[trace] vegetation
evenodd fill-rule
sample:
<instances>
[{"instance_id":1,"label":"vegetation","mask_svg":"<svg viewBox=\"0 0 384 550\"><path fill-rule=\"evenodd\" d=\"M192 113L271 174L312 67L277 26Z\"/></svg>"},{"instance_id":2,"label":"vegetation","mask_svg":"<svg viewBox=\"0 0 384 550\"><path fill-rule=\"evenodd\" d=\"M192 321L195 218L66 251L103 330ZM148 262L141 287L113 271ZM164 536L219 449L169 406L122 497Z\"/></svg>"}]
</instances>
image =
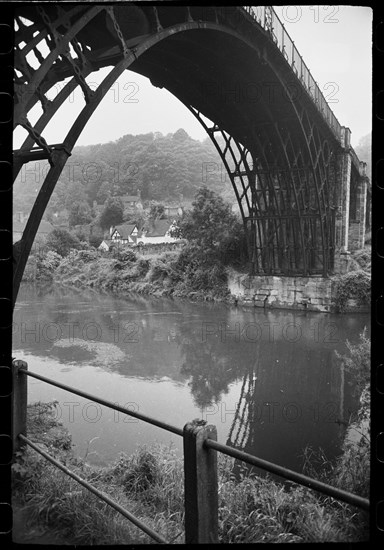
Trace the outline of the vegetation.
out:
<instances>
[{"instance_id":1,"label":"vegetation","mask_svg":"<svg viewBox=\"0 0 384 550\"><path fill-rule=\"evenodd\" d=\"M70 228L77 225L81 225L88 224L92 220L91 209L89 205L84 200L79 202L75 202L71 204L69 211L69 215L68 220Z\"/></svg>"},{"instance_id":2,"label":"vegetation","mask_svg":"<svg viewBox=\"0 0 384 550\"><path fill-rule=\"evenodd\" d=\"M366 330L366 329L360 334L358 343L354 345L347 340L346 345L350 355L340 355L337 351L335 352L338 358L347 371L352 375L355 387L355 391L357 395L362 395L365 390L370 387L371 371L371 356L370 349L371 345L370 338L367 337Z\"/></svg>"},{"instance_id":3,"label":"vegetation","mask_svg":"<svg viewBox=\"0 0 384 550\"><path fill-rule=\"evenodd\" d=\"M368 516L349 506L294 484L285 487L267 477L262 479L243 470L239 477L234 474L234 460L219 453L219 538L221 543L294 542L354 542L368 539ZM52 455L120 504L169 541L183 543L184 529L183 462L173 448L159 445L139 448L132 456L121 455L111 466L101 468L88 465L85 459L74 458L69 435L54 418L54 403L46 404L37 403L28 407L28 428L30 437ZM27 449L18 455L13 467L13 495L18 507L27 508L29 521L49 529L71 544L124 544L149 543L151 539L110 507L98 499L31 449ZM331 476L327 470L327 482L350 489L341 475L347 464L342 456ZM355 471L357 464L348 456L349 473ZM357 493L366 496L363 488L353 486Z\"/></svg>"},{"instance_id":4,"label":"vegetation","mask_svg":"<svg viewBox=\"0 0 384 550\"><path fill-rule=\"evenodd\" d=\"M109 197L106 201L104 208L101 212L99 220L99 224L102 229L109 229L110 226L121 224L123 221L123 213L124 209L123 204L120 198L116 197Z\"/></svg>"},{"instance_id":5,"label":"vegetation","mask_svg":"<svg viewBox=\"0 0 384 550\"><path fill-rule=\"evenodd\" d=\"M192 139L184 130L180 129L165 136L158 132L138 135L125 135L117 141L103 144L75 147L72 155L61 175L50 200L46 214L47 219L51 219L54 213L61 212L65 209L71 214L71 224L78 225L91 213L95 200L98 205L104 205L109 197L119 197L124 194L135 195L140 192L142 201L149 203L151 201L178 201L192 198L201 184L206 184L211 189L222 194L234 203L233 190L214 146L209 138L202 142ZM47 161L40 161L35 163L33 171L21 171L14 184L14 210L28 213L31 209L47 168ZM98 213L93 211L93 219L97 219ZM82 205L77 208L76 203Z\"/></svg>"},{"instance_id":6,"label":"vegetation","mask_svg":"<svg viewBox=\"0 0 384 550\"><path fill-rule=\"evenodd\" d=\"M372 251L370 245L366 244L364 248L356 251L352 254L349 271L362 270L370 274L371 268L371 261Z\"/></svg>"},{"instance_id":7,"label":"vegetation","mask_svg":"<svg viewBox=\"0 0 384 550\"><path fill-rule=\"evenodd\" d=\"M341 313L348 310L348 299L356 300L359 306L370 306L371 300L371 257L372 253L370 244L366 244L364 248L354 251L351 256L349 264L348 272L342 275L335 276L333 280L334 281L333 292L336 311Z\"/></svg>"},{"instance_id":8,"label":"vegetation","mask_svg":"<svg viewBox=\"0 0 384 550\"><path fill-rule=\"evenodd\" d=\"M132 256L127 253L120 251L107 256L95 250L85 257L81 251L72 250L68 256L62 259L55 271L55 281L78 286L87 286L115 292L136 292L142 294L152 294L166 296L190 297L196 299L219 299L229 295L226 283L226 274L220 266L205 265L189 255L189 250L186 246L181 251L175 250L152 256L148 258L132 253Z\"/></svg>"},{"instance_id":9,"label":"vegetation","mask_svg":"<svg viewBox=\"0 0 384 550\"><path fill-rule=\"evenodd\" d=\"M368 306L370 305L371 291L371 279L370 274L362 270L357 271L352 271L339 276L335 279L335 296L334 301L337 312L344 312L347 307L348 300L353 299L357 300L358 305Z\"/></svg>"},{"instance_id":10,"label":"vegetation","mask_svg":"<svg viewBox=\"0 0 384 550\"><path fill-rule=\"evenodd\" d=\"M180 222L175 232L177 236L190 238L182 242L178 248L148 257L142 256L139 248L134 250L122 248L106 254L79 240L76 236L63 229L56 229L49 235L45 248L30 258L24 280L47 281L52 280L78 286L85 285L100 289L120 292L133 291L145 294L188 297L196 299L222 299L229 296L227 285L226 265L240 265L246 258L243 241L243 228L231 211L229 206L217 195L206 188L200 188L189 212ZM161 205L153 204L151 210L151 216L161 216L164 210ZM103 213L111 211L112 200L107 203ZM95 233L93 242L98 243L101 235Z\"/></svg>"},{"instance_id":11,"label":"vegetation","mask_svg":"<svg viewBox=\"0 0 384 550\"><path fill-rule=\"evenodd\" d=\"M72 249L81 249L81 244L78 238L68 231L64 229L58 228L54 228L48 236L46 242L46 249L50 250L63 257L67 256Z\"/></svg>"},{"instance_id":12,"label":"vegetation","mask_svg":"<svg viewBox=\"0 0 384 550\"><path fill-rule=\"evenodd\" d=\"M150 220L163 219L166 217L165 214L165 208L163 204L155 202L156 201L151 201L150 209L149 214L149 218Z\"/></svg>"},{"instance_id":13,"label":"vegetation","mask_svg":"<svg viewBox=\"0 0 384 550\"><path fill-rule=\"evenodd\" d=\"M354 148L359 160L367 163L367 175L371 181L372 171L371 146L372 137L371 133L361 138L358 145Z\"/></svg>"}]
</instances>

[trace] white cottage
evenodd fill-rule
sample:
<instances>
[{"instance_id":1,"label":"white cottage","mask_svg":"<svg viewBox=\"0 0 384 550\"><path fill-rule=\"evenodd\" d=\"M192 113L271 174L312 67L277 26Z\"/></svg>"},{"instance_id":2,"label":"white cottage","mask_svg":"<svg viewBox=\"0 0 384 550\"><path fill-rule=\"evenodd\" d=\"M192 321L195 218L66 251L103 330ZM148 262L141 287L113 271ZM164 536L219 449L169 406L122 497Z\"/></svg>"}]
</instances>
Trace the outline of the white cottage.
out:
<instances>
[{"instance_id":1,"label":"white cottage","mask_svg":"<svg viewBox=\"0 0 384 550\"><path fill-rule=\"evenodd\" d=\"M179 240L170 236L170 233L176 224L176 220L164 220L156 220L151 223L145 228L143 230L141 234L137 239L137 243L148 244L175 243Z\"/></svg>"},{"instance_id":2,"label":"white cottage","mask_svg":"<svg viewBox=\"0 0 384 550\"><path fill-rule=\"evenodd\" d=\"M122 245L129 245L136 244L138 233L138 229L136 225L128 224L124 224L120 225L111 227L110 232L110 240L114 243Z\"/></svg>"}]
</instances>

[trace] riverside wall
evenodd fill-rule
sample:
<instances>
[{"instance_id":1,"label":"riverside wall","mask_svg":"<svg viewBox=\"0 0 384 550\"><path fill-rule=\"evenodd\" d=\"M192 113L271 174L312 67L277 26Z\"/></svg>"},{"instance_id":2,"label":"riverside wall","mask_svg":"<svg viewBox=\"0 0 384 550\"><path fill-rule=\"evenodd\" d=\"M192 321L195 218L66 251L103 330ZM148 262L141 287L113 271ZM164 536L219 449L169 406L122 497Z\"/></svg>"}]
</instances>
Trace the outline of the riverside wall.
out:
<instances>
[{"instance_id":1,"label":"riverside wall","mask_svg":"<svg viewBox=\"0 0 384 550\"><path fill-rule=\"evenodd\" d=\"M332 278L316 277L289 277L267 276L251 276L231 270L228 274L228 287L232 295L239 304L265 308L291 309L324 312L335 312L334 297L335 282ZM350 299L347 303L346 312L369 312L369 307L359 305L356 300Z\"/></svg>"}]
</instances>

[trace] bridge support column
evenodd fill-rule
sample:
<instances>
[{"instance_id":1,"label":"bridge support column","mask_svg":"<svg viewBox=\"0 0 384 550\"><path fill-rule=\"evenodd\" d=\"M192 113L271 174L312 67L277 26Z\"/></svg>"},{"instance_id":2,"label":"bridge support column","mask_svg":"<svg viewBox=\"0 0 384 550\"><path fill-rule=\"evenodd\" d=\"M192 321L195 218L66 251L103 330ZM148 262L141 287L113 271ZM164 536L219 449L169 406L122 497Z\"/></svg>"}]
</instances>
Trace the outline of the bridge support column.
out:
<instances>
[{"instance_id":1,"label":"bridge support column","mask_svg":"<svg viewBox=\"0 0 384 550\"><path fill-rule=\"evenodd\" d=\"M349 235L349 247L351 251L360 249L364 247L366 227L367 205L367 179L365 174L366 164L362 162L360 164L360 177L355 187L353 200L354 204L354 210L353 215L350 216Z\"/></svg>"},{"instance_id":2,"label":"bridge support column","mask_svg":"<svg viewBox=\"0 0 384 550\"><path fill-rule=\"evenodd\" d=\"M349 252L348 248L349 240L350 197L352 159L349 152L350 142L350 129L342 127L342 143L344 150L338 157L336 174L337 174L336 188L338 189L336 200L337 210L335 228L336 233L335 238L335 256L334 269L335 273L346 273L349 261Z\"/></svg>"}]
</instances>

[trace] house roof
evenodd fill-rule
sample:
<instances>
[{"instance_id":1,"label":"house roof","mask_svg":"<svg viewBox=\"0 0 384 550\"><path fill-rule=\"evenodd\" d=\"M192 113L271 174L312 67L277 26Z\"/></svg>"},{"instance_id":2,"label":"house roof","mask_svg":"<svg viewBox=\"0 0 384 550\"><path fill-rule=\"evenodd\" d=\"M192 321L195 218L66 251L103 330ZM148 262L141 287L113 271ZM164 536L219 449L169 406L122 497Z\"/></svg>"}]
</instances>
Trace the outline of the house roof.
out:
<instances>
[{"instance_id":1,"label":"house roof","mask_svg":"<svg viewBox=\"0 0 384 550\"><path fill-rule=\"evenodd\" d=\"M103 239L102 243L100 243L99 247L100 249L100 246L104 243L108 245L109 247L113 242L113 240L109 239Z\"/></svg>"},{"instance_id":2,"label":"house roof","mask_svg":"<svg viewBox=\"0 0 384 550\"><path fill-rule=\"evenodd\" d=\"M124 224L116 226L115 225L113 232L117 230L123 239L128 239L128 238L132 233L136 226L135 224Z\"/></svg>"},{"instance_id":3,"label":"house roof","mask_svg":"<svg viewBox=\"0 0 384 550\"><path fill-rule=\"evenodd\" d=\"M154 220L147 228L148 230L146 234L146 237L153 237L164 236L170 228L173 223L173 220Z\"/></svg>"}]
</instances>

